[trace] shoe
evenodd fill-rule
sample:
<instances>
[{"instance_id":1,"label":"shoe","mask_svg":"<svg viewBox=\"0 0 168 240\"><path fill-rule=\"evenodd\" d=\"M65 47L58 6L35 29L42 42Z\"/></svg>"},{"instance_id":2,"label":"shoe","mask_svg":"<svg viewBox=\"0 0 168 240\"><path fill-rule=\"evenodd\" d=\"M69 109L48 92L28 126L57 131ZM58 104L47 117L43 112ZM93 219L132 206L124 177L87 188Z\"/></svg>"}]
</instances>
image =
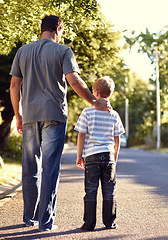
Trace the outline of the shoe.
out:
<instances>
[{"instance_id":1,"label":"shoe","mask_svg":"<svg viewBox=\"0 0 168 240\"><path fill-rule=\"evenodd\" d=\"M112 226L106 226L106 229L114 229L118 228L118 224L117 223L113 223Z\"/></svg>"},{"instance_id":2,"label":"shoe","mask_svg":"<svg viewBox=\"0 0 168 240\"><path fill-rule=\"evenodd\" d=\"M57 230L58 228L58 226L56 225L52 225L52 227L50 228L43 229L39 229L40 232L49 231Z\"/></svg>"},{"instance_id":3,"label":"shoe","mask_svg":"<svg viewBox=\"0 0 168 240\"><path fill-rule=\"evenodd\" d=\"M85 224L83 224L80 228L81 230L88 231L93 231L95 229L91 228L87 228Z\"/></svg>"}]
</instances>

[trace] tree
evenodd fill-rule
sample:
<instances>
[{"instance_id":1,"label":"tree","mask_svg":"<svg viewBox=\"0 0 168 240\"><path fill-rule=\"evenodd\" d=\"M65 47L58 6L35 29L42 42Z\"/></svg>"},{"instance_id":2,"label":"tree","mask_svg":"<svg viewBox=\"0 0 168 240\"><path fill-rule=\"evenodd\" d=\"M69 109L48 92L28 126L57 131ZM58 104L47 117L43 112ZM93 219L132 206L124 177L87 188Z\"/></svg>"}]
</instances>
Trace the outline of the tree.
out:
<instances>
[{"instance_id":1,"label":"tree","mask_svg":"<svg viewBox=\"0 0 168 240\"><path fill-rule=\"evenodd\" d=\"M127 42L130 46L130 47L137 42L138 44L139 42L139 52L144 52L142 53L147 54L151 61L151 64L155 64L155 48L156 46L159 50L159 73L160 87L161 109L161 123L163 124L167 121L168 121L167 117L166 117L168 113L168 101L167 97L168 89L168 69L167 71L168 63L168 33L168 29L166 26L163 30L158 33L150 33L148 29L147 28L145 33L141 32L138 36L135 36L135 32L134 32L132 37L130 38L126 38ZM150 111L148 111L148 115L146 115L146 118L152 119L151 122L155 123L156 121L156 77L155 73L154 73L149 80L150 80L150 86L152 86L151 90L150 91L150 100L148 104L150 108ZM153 123L153 127L155 126ZM152 131L151 134L152 136Z\"/></svg>"},{"instance_id":2,"label":"tree","mask_svg":"<svg viewBox=\"0 0 168 240\"><path fill-rule=\"evenodd\" d=\"M11 64L17 49L18 48L20 44L19 43L17 47L12 49L12 50L7 56L5 55L0 55L0 70L1 74L0 78L1 82L0 87L0 104L1 110L0 108L1 114L1 118L0 133L1 131L0 140L0 149L4 147L6 144L7 143L10 132L10 128L11 122L13 118L14 114L10 99L9 90L10 81L9 74Z\"/></svg>"},{"instance_id":3,"label":"tree","mask_svg":"<svg viewBox=\"0 0 168 240\"><path fill-rule=\"evenodd\" d=\"M10 106L9 95L9 86L10 78L8 75L10 67L14 54L20 45L26 44L32 41L40 39L40 19L47 13L53 13L58 15L64 20L65 32L61 42L71 47L75 54L81 70L82 76L90 87L97 78L103 75L109 75L113 77L117 85L122 85L123 78L122 75L122 71L124 64L122 60L117 55L120 50L116 43L120 37L120 33L113 30L112 25L105 20L101 13L96 0L46 0L42 1L36 0L1 0L0 5L1 16L0 27L0 36L2 41L0 43L0 53L5 62L7 62L8 67L4 64L3 68L5 75L0 77L1 88L9 96L6 98L2 96L0 100L0 105L6 108ZM69 86L68 89L69 113L77 107L78 107L77 113L80 108L76 103L78 100L76 95ZM70 123L70 129L72 129L76 119ZM85 104L81 98L81 105ZM13 113L10 107L11 117ZM11 118L10 118L8 126L10 125Z\"/></svg>"},{"instance_id":4,"label":"tree","mask_svg":"<svg viewBox=\"0 0 168 240\"><path fill-rule=\"evenodd\" d=\"M142 130L140 135L139 133L138 135L138 129L140 125L144 124L144 119L148 116L153 116L153 111L151 111L151 109L153 110L153 96L153 92L150 88L149 82L144 80L135 73L128 71L127 73L128 83L123 84L123 85L120 89L120 91L116 91L116 95L112 96L112 101L114 109L118 111L125 126L125 99L127 98L129 101L129 109L128 107L129 113L129 140L128 138L129 145L144 143L144 134L142 138Z\"/></svg>"},{"instance_id":5,"label":"tree","mask_svg":"<svg viewBox=\"0 0 168 240\"><path fill-rule=\"evenodd\" d=\"M114 32L112 26L100 15L98 19L87 16L87 19L82 19L77 17L75 23L75 28L74 26L76 36L74 37L73 41L69 44L74 52L77 58L78 63L82 73L82 77L84 78L91 90L91 85L92 87L94 81L100 77L106 75L110 75L114 80L116 84L116 89L123 85L124 77L123 73L124 71L124 62L118 56L120 49L117 44L117 43L121 36L119 32ZM78 97L71 88L68 88L69 116L67 136L68 136L68 139L75 139L77 133L73 131L76 123L80 113L84 106L88 106L85 101Z\"/></svg>"}]
</instances>

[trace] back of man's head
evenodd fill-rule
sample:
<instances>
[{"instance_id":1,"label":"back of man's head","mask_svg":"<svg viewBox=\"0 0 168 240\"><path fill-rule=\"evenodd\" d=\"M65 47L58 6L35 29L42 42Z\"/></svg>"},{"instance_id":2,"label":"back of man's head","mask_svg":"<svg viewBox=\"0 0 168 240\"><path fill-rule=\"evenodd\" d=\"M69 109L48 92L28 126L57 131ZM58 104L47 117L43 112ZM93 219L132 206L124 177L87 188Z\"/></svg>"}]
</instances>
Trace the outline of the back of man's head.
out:
<instances>
[{"instance_id":1,"label":"back of man's head","mask_svg":"<svg viewBox=\"0 0 168 240\"><path fill-rule=\"evenodd\" d=\"M48 31L51 32L56 31L56 30L58 26L62 29L63 27L63 22L61 18L55 15L51 15L53 14L49 15L44 15L46 16L42 19L41 28L41 35L44 31Z\"/></svg>"}]
</instances>

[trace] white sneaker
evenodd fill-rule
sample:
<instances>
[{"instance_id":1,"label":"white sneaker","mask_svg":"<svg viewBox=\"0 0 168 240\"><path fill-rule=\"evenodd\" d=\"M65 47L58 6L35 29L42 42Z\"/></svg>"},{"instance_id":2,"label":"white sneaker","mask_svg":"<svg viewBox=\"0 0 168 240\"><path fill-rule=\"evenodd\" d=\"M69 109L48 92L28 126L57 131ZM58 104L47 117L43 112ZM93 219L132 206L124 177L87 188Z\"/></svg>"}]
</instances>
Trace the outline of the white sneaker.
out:
<instances>
[{"instance_id":1,"label":"white sneaker","mask_svg":"<svg viewBox=\"0 0 168 240\"><path fill-rule=\"evenodd\" d=\"M58 226L56 225L52 225L52 226L51 230L50 228L42 229L40 229L38 230L42 232L47 231L51 231L59 229L58 228Z\"/></svg>"}]
</instances>

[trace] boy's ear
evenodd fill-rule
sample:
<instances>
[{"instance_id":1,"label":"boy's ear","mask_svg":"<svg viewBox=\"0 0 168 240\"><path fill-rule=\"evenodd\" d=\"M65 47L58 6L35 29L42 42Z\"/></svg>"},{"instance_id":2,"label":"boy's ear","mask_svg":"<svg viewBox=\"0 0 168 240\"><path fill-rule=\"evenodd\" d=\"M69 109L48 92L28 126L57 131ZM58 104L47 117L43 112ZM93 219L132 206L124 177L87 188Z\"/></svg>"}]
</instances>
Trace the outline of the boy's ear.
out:
<instances>
[{"instance_id":1,"label":"boy's ear","mask_svg":"<svg viewBox=\"0 0 168 240\"><path fill-rule=\"evenodd\" d=\"M96 98L99 94L99 91L96 89L94 90L95 92Z\"/></svg>"}]
</instances>

